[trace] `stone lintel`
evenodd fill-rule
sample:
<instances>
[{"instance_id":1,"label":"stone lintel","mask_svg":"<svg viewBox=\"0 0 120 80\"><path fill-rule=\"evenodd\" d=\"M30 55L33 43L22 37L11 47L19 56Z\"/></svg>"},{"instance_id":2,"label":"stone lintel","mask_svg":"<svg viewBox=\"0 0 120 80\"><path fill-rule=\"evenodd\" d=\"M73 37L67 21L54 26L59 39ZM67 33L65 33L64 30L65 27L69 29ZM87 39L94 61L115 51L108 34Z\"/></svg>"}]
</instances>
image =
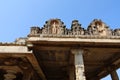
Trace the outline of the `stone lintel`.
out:
<instances>
[{"instance_id":1,"label":"stone lintel","mask_svg":"<svg viewBox=\"0 0 120 80\"><path fill-rule=\"evenodd\" d=\"M25 46L0 46L0 53L32 53L32 51L28 51L28 48Z\"/></svg>"},{"instance_id":2,"label":"stone lintel","mask_svg":"<svg viewBox=\"0 0 120 80\"><path fill-rule=\"evenodd\" d=\"M110 72L112 80L119 80L118 74L117 73L115 69L113 72L112 70L111 74Z\"/></svg>"},{"instance_id":3,"label":"stone lintel","mask_svg":"<svg viewBox=\"0 0 120 80\"><path fill-rule=\"evenodd\" d=\"M51 41L62 42L66 41L67 42L90 42L103 43L103 42L106 43L120 43L119 40L120 39L110 38L94 38L88 37L84 38L80 37L73 37L67 36L69 37L41 37L43 38L39 37L30 37L28 38L28 42L33 42L37 41L35 42L42 41Z\"/></svg>"}]
</instances>

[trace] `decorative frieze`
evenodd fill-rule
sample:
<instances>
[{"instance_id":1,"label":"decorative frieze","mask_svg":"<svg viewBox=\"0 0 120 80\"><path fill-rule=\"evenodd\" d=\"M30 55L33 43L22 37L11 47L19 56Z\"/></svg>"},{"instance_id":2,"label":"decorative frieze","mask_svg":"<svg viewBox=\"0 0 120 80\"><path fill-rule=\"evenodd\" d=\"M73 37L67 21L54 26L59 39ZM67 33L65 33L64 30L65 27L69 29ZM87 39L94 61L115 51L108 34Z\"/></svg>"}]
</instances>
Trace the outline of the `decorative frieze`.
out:
<instances>
[{"instance_id":1,"label":"decorative frieze","mask_svg":"<svg viewBox=\"0 0 120 80\"><path fill-rule=\"evenodd\" d=\"M89 25L87 29L82 28L82 27L78 20L73 20L71 26L71 28L70 29L66 28L66 27L63 22L59 19L51 19L47 21L46 21L45 25L41 28L35 26L31 27L31 30L29 35L28 36L44 35L58 35L56 36L61 35L79 35L77 36L81 35L86 36L86 35L90 37L91 36L100 36L104 37L109 36L120 36L120 29L116 29L114 30L110 29L108 25L107 25L103 22L101 21L103 20L95 19L89 24Z\"/></svg>"}]
</instances>

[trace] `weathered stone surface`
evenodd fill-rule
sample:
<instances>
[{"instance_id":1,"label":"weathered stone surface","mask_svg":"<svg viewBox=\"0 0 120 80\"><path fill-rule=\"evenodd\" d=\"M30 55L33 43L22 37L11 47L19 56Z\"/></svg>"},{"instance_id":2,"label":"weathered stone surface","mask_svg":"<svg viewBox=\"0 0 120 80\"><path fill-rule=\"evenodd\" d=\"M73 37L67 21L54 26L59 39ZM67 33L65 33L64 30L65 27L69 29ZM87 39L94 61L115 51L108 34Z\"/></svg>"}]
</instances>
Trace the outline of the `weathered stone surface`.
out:
<instances>
[{"instance_id":1,"label":"weathered stone surface","mask_svg":"<svg viewBox=\"0 0 120 80\"><path fill-rule=\"evenodd\" d=\"M84 35L85 33L84 28L81 27L81 24L79 24L78 20L73 20L72 23L71 27L72 35Z\"/></svg>"},{"instance_id":2,"label":"weathered stone surface","mask_svg":"<svg viewBox=\"0 0 120 80\"><path fill-rule=\"evenodd\" d=\"M85 73L84 75L85 71L83 58L84 50L82 49L73 49L70 51L74 54L75 58L75 70L76 76L76 80L86 80Z\"/></svg>"},{"instance_id":3,"label":"weathered stone surface","mask_svg":"<svg viewBox=\"0 0 120 80\"><path fill-rule=\"evenodd\" d=\"M96 19L95 18L91 24L90 22L90 25L88 27L88 32L90 35L94 35L105 36L111 36L112 34L112 32L107 25L100 20Z\"/></svg>"},{"instance_id":4,"label":"weathered stone surface","mask_svg":"<svg viewBox=\"0 0 120 80\"><path fill-rule=\"evenodd\" d=\"M51 19L47 21L46 21L45 25L42 27L41 28L37 27L31 27L31 31L29 35L27 36L35 36L39 35L43 34L41 35L47 35L45 34L50 35L85 35L83 36L88 35L90 38L90 36L94 36L95 35L104 37L107 36L105 37L110 36L120 36L120 30L118 29L113 30L109 28L110 27L103 22L101 21L103 20L98 19L94 19L89 25L87 29L82 28L82 27L78 20L73 20L71 26L71 28L70 29L66 28L66 27L63 22L59 19Z\"/></svg>"},{"instance_id":5,"label":"weathered stone surface","mask_svg":"<svg viewBox=\"0 0 120 80\"><path fill-rule=\"evenodd\" d=\"M113 30L108 27L105 23L98 19L93 20L90 24L87 29L82 28L82 27L78 20L73 20L71 26L71 28L66 28L66 27L63 22L59 19L51 19L47 21L46 21L44 26L40 28L41 27L35 26L31 27L31 30L29 35L25 38L17 38L15 42L11 43L5 42L7 43L0 43L0 80L99 80L109 74L110 74L110 72L113 79L117 78L119 80L115 72L111 73L112 72L119 68L120 66L120 48L120 30L118 29Z\"/></svg>"},{"instance_id":6,"label":"weathered stone surface","mask_svg":"<svg viewBox=\"0 0 120 80\"><path fill-rule=\"evenodd\" d=\"M114 32L115 37L116 36L120 36L120 29L115 29Z\"/></svg>"},{"instance_id":7,"label":"weathered stone surface","mask_svg":"<svg viewBox=\"0 0 120 80\"><path fill-rule=\"evenodd\" d=\"M0 46L0 53L13 53L11 52L16 53L30 53L32 52L27 50L29 49L25 46Z\"/></svg>"}]
</instances>

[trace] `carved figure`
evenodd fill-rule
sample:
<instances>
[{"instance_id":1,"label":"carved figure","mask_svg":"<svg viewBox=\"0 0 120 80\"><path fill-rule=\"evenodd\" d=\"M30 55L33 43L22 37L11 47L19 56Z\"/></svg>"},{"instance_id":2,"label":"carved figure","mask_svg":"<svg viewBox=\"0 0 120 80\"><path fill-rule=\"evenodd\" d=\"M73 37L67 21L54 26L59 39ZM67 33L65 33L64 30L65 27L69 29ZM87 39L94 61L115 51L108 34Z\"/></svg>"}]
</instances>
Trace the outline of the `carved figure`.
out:
<instances>
[{"instance_id":1,"label":"carved figure","mask_svg":"<svg viewBox=\"0 0 120 80\"><path fill-rule=\"evenodd\" d=\"M47 21L46 22L44 28L42 29L42 33L47 34L61 35L62 33L62 35L65 34L65 26L63 22L59 19L52 19Z\"/></svg>"},{"instance_id":2,"label":"carved figure","mask_svg":"<svg viewBox=\"0 0 120 80\"><path fill-rule=\"evenodd\" d=\"M73 20L71 25L71 29L67 29L63 22L59 19L51 19L47 21L46 21L44 26L40 29L40 28L35 26L31 27L31 30L30 35L42 34L46 34L50 35L48 34L57 35L92 35L107 36L111 36L113 35L120 36L120 29L117 29L113 31L114 30L109 29L109 28L105 23L98 19L94 19L90 24L87 29L82 28L81 25L78 20Z\"/></svg>"},{"instance_id":3,"label":"carved figure","mask_svg":"<svg viewBox=\"0 0 120 80\"><path fill-rule=\"evenodd\" d=\"M111 34L111 31L110 31L108 26L100 20L94 19L96 20L92 20L94 21L89 25L88 30L89 34L91 35L95 35L106 36Z\"/></svg>"},{"instance_id":4,"label":"carved figure","mask_svg":"<svg viewBox=\"0 0 120 80\"><path fill-rule=\"evenodd\" d=\"M57 30L58 26L55 22L51 25L52 27L52 32L53 34L57 34L58 30L58 28Z\"/></svg>"}]
</instances>

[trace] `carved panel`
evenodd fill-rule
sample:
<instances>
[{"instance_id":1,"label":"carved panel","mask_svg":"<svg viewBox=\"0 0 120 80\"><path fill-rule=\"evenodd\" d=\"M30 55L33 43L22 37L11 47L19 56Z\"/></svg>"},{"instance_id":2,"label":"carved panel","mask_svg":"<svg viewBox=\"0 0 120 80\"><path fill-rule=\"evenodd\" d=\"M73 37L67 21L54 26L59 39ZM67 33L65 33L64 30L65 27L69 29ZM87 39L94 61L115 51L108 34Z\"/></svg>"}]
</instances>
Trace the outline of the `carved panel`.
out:
<instances>
[{"instance_id":1,"label":"carved panel","mask_svg":"<svg viewBox=\"0 0 120 80\"><path fill-rule=\"evenodd\" d=\"M4 57L0 57L0 80L31 80L29 78L35 77L32 75L33 74L37 75L36 74L34 71L33 67L32 66L26 57L13 57L8 56ZM36 79L34 80L39 80L37 79Z\"/></svg>"},{"instance_id":2,"label":"carved panel","mask_svg":"<svg viewBox=\"0 0 120 80\"><path fill-rule=\"evenodd\" d=\"M73 36L74 35L84 35L84 28L81 28L81 24L79 24L78 20L73 20L72 23L71 28Z\"/></svg>"},{"instance_id":3,"label":"carved panel","mask_svg":"<svg viewBox=\"0 0 120 80\"><path fill-rule=\"evenodd\" d=\"M94 19L90 24L87 29L82 28L81 25L78 20L73 20L71 26L70 30L68 27L67 29L63 22L59 19L51 19L47 21L46 21L44 26L40 28L35 26L30 28L32 29L31 30L29 35L27 36L39 36L40 34L45 35L56 35L54 36L59 35L86 35L90 36L88 35L92 36L91 35L95 36L93 35L102 36L106 36L104 37L111 36L120 36L120 29L111 30L105 23L98 19Z\"/></svg>"},{"instance_id":4,"label":"carved panel","mask_svg":"<svg viewBox=\"0 0 120 80\"><path fill-rule=\"evenodd\" d=\"M46 22L46 23L42 29L42 34L53 34L58 35L65 34L65 26L63 22L59 19L52 19L47 21Z\"/></svg>"},{"instance_id":5,"label":"carved panel","mask_svg":"<svg viewBox=\"0 0 120 80\"><path fill-rule=\"evenodd\" d=\"M40 29L41 28L37 27L33 26L35 27L31 27L30 35L39 34L40 33Z\"/></svg>"},{"instance_id":6,"label":"carved panel","mask_svg":"<svg viewBox=\"0 0 120 80\"><path fill-rule=\"evenodd\" d=\"M93 20L93 21L88 27L88 33L91 35L96 35L105 36L113 34L111 32L111 31L107 25L100 20L97 19Z\"/></svg>"}]
</instances>

